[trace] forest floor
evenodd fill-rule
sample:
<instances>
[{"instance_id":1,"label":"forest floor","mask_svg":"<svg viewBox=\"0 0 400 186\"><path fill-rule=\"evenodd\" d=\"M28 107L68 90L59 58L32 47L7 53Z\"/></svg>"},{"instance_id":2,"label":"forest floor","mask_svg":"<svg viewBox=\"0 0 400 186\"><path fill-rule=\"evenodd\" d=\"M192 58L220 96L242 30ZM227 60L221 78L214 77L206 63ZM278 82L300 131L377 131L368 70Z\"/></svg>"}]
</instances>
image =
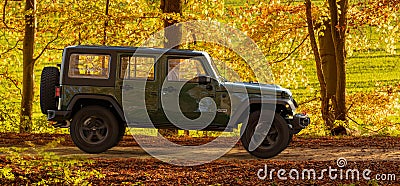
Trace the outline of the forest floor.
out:
<instances>
[{"instance_id":1,"label":"forest floor","mask_svg":"<svg viewBox=\"0 0 400 186\"><path fill-rule=\"evenodd\" d=\"M137 144L132 136L125 135L119 145L101 154L86 154L75 147L68 135L54 134L30 134L0 133L0 147L6 148L17 147L25 148L41 147L57 139L65 138L57 145L45 150L51 152L62 158L75 158L92 160L92 163L85 163L81 166L73 167L78 170L97 170L106 177L100 178L91 177L86 180L91 183L104 185L121 184L168 185L172 184L187 185L268 185L272 184L281 185L295 184L322 185L354 184L359 185L400 185L400 137L294 137L288 148L277 156L266 160L256 158L250 155L239 143L221 158L206 164L197 166L179 166L168 164L150 156ZM177 137L168 139L175 143L188 146L203 144L209 142L214 138ZM46 174L46 170L39 169L36 174L29 174L33 179L22 179L6 180L0 174L0 183L32 183L42 174ZM18 164L8 159L6 154L0 154L0 164L10 166L14 174L18 174ZM28 156L32 151L24 151L22 156ZM338 160L345 160L344 164L338 164ZM316 172L314 177L312 172L308 175L311 169ZM281 176L277 175L278 170L282 171Z\"/></svg>"}]
</instances>

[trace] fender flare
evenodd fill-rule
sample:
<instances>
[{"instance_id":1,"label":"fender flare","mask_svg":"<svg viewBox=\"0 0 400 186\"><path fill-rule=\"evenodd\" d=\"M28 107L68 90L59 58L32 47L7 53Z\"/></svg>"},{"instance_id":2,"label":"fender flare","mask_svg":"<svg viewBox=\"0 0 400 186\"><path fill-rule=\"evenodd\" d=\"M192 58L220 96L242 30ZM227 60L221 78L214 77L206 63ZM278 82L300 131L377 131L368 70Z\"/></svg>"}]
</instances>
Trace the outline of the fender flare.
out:
<instances>
[{"instance_id":1,"label":"fender flare","mask_svg":"<svg viewBox=\"0 0 400 186\"><path fill-rule=\"evenodd\" d=\"M84 99L97 100L101 100L109 102L118 114L119 117L124 121L125 121L124 113L122 109L116 100L116 99L111 96L107 95L93 95L77 94L79 95L75 95L71 100L68 105L67 110L72 110L78 100Z\"/></svg>"},{"instance_id":2,"label":"fender flare","mask_svg":"<svg viewBox=\"0 0 400 186\"><path fill-rule=\"evenodd\" d=\"M275 99L249 98L247 102L247 100L243 101L242 102L239 107L234 113L229 124L231 126L236 126L238 123L247 121L250 114L250 105L253 104L267 104L274 105L275 110L277 105L284 105L288 104L291 109L295 111L296 107L295 104L289 99ZM248 106L247 104L248 101Z\"/></svg>"}]
</instances>

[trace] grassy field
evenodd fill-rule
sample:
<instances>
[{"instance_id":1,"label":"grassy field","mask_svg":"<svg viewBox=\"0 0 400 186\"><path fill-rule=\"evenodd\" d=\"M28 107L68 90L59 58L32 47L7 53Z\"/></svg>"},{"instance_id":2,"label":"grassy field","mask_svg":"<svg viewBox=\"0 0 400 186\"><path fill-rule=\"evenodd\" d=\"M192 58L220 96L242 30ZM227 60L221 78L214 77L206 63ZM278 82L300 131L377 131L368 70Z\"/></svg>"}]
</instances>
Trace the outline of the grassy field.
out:
<instances>
[{"instance_id":1,"label":"grassy field","mask_svg":"<svg viewBox=\"0 0 400 186\"><path fill-rule=\"evenodd\" d=\"M382 51L375 51L377 52L365 53L360 53L347 59L346 69L347 93L349 94L359 92L369 92L383 86L395 86L400 84L400 55L390 55ZM306 71L306 75L309 81L309 84L314 90L307 89L304 87L299 87L296 89L291 87L292 92L301 100L304 100L313 98L315 94L315 90L319 90L319 84L316 73L315 61L311 60L301 62Z\"/></svg>"}]
</instances>

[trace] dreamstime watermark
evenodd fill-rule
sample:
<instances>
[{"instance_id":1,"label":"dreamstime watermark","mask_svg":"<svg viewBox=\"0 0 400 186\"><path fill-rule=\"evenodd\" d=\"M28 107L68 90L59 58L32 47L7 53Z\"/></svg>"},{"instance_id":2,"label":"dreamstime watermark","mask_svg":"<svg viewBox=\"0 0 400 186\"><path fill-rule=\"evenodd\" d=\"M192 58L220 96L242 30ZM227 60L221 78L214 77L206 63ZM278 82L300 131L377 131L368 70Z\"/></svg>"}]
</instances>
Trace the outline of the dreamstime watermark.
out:
<instances>
[{"instance_id":1,"label":"dreamstime watermark","mask_svg":"<svg viewBox=\"0 0 400 186\"><path fill-rule=\"evenodd\" d=\"M356 168L346 168L347 164L347 160L344 158L338 158L336 162L337 163L337 167L330 166L327 168L315 170L317 169L268 169L267 165L264 165L264 168L259 169L257 173L257 177L262 180L268 179L272 180L276 178L280 180L321 180L325 179L336 180L354 180L358 181L362 179L365 180L389 181L396 181L396 175L391 173L378 174L374 174L372 170L366 169L360 170Z\"/></svg>"},{"instance_id":2,"label":"dreamstime watermark","mask_svg":"<svg viewBox=\"0 0 400 186\"><path fill-rule=\"evenodd\" d=\"M160 160L171 164L183 166L190 166L208 163L219 158L231 150L241 137L235 136L227 138L219 137L205 144L194 146L186 146L174 143L159 134L155 136L147 135L136 135L136 126L143 125L147 128L156 129L154 120L165 120L163 115L150 114L161 110L169 122L178 128L186 130L202 130L211 124L216 116L222 110L230 114L230 119L224 131L229 132L238 125L233 116L242 116L241 104L250 106L246 85L242 83L224 83L223 88L227 93L226 97L230 99L230 109L222 109L218 106L225 104L214 95L197 96L207 91L202 91L201 86L184 88L189 81L169 81L170 71L165 79L156 79L163 76L156 75L154 81L135 81L124 77L123 86L132 88L122 88L122 104L126 121L137 143L150 155ZM241 31L219 22L197 20L178 24L181 33L182 39L180 44L201 42L217 44L232 51L243 59L254 73L259 82L273 82L272 73L264 55L254 41ZM134 64L142 62L144 56L150 52L155 64L160 63L165 67L168 60L180 55L176 53L166 59L164 53L169 51L153 48L162 46L165 40L164 33L176 31L176 27L168 27L155 33L137 49L130 59L134 59ZM261 109L260 122L254 132L249 145L249 150L254 150L262 143L271 127L274 116L275 104L263 105ZM204 52L192 51L198 55L191 57L194 61L207 62L203 66L212 82L223 82L215 69L210 56ZM191 119L184 114L181 106L188 106L185 101L181 102L180 96L185 96L186 100L196 103L196 108L188 108L200 115L195 119ZM180 60L180 65L171 69L188 67L191 60ZM272 86L268 89L259 89L261 95L267 95L277 87ZM152 86L161 86L159 96L155 96L158 91L150 90ZM276 96L268 97L270 102L275 102ZM150 103L145 100L150 96L154 101ZM155 73L150 67L147 74ZM242 125L246 128L247 122L246 118ZM127 69L124 76L129 78ZM151 49L141 47L152 47ZM154 85L155 81L159 85ZM219 87L210 88L219 89Z\"/></svg>"}]
</instances>

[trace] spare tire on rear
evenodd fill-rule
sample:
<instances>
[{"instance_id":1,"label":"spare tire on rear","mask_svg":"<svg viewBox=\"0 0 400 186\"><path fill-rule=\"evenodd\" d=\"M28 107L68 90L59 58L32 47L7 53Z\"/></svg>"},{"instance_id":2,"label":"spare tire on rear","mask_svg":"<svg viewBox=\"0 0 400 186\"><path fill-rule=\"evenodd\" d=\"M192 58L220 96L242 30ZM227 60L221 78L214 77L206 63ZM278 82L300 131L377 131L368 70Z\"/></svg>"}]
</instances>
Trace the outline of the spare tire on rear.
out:
<instances>
[{"instance_id":1,"label":"spare tire on rear","mask_svg":"<svg viewBox=\"0 0 400 186\"><path fill-rule=\"evenodd\" d=\"M55 87L60 84L59 83L59 79L60 73L57 67L45 67L42 71L40 85L40 103L41 111L43 114L47 114L47 110L56 110L57 108L57 101L55 95Z\"/></svg>"}]
</instances>

